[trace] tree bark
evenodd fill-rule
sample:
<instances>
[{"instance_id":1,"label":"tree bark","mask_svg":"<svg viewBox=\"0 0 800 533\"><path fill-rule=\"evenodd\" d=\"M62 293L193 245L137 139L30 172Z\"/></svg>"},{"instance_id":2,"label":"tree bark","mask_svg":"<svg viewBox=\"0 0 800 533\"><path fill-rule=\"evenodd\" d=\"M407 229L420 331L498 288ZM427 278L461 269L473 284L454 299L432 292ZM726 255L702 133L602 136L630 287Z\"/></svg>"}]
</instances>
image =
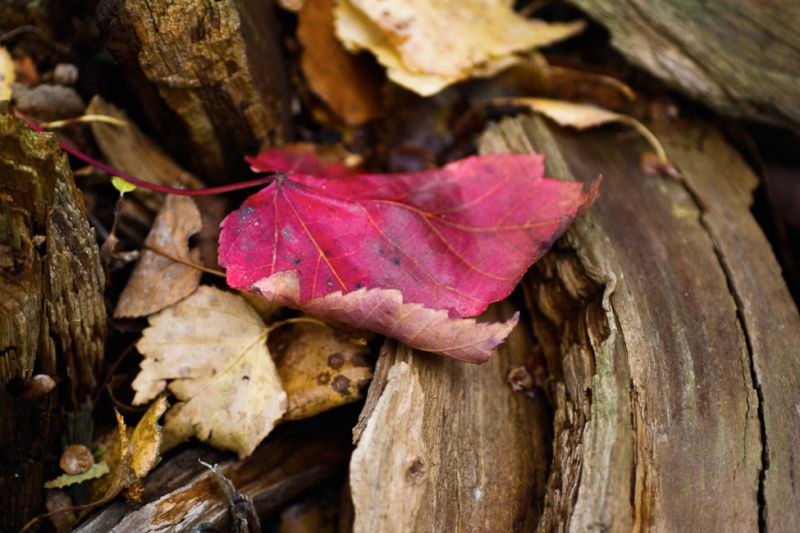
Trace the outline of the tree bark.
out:
<instances>
[{"instance_id":1,"label":"tree bark","mask_svg":"<svg viewBox=\"0 0 800 533\"><path fill-rule=\"evenodd\" d=\"M46 374L56 379L63 405L75 408L97 384L103 355L106 320L103 292L103 278L95 235L88 222L81 194L74 184L66 156L59 148L53 135L33 133L24 122L4 112L0 117L0 295L0 434L0 455L3 465L0 476L0 530L16 529L41 508L45 467L56 463L60 420L57 410L59 392L28 400L20 396L33 374Z\"/></svg>"},{"instance_id":2,"label":"tree bark","mask_svg":"<svg viewBox=\"0 0 800 533\"><path fill-rule=\"evenodd\" d=\"M549 452L546 401L540 396L533 398L512 391L508 381L509 370L526 364L534 348L529 328L521 325L490 361L482 366L471 365L441 356L412 350L393 341L387 341L381 353L360 422L355 431L358 444L350 464L350 482L355 511L355 532L412 531L503 531L530 530L540 517ZM510 316L515 309L511 303L505 302L490 309L485 318L496 320Z\"/></svg>"},{"instance_id":3,"label":"tree bark","mask_svg":"<svg viewBox=\"0 0 800 533\"><path fill-rule=\"evenodd\" d=\"M693 98L704 102L721 112L800 130L800 85L797 81L797 74L800 70L800 34L795 26L800 16L800 4L790 1L780 1L767 3L732 0L715 0L707 2L680 2L676 0L660 0L654 1L628 0L611 2L602 0L572 0L611 31L613 45L632 61Z\"/></svg>"},{"instance_id":4,"label":"tree bark","mask_svg":"<svg viewBox=\"0 0 800 533\"><path fill-rule=\"evenodd\" d=\"M469 367L389 344L383 351L367 400L366 423L350 471L357 531L395 531L393 519L414 530L515 530L535 528L540 531L709 531L796 530L800 527L794 446L800 437L800 373L793 344L800 336L800 318L767 242L749 211L750 195L758 180L716 131L703 124L674 123L658 134L683 175L678 179L649 176L639 168L645 145L606 130L575 134L526 117L507 121L485 133L483 151L544 152L549 176L590 181L600 174L605 177L598 200L522 281L532 331L546 359L549 376L546 390L554 408L552 423L530 418L531 405L511 408L517 400L532 402L523 396L512 396L503 380L483 377L502 372L517 342L531 344L524 330L485 367ZM552 431L553 449L545 492L540 490L535 458L536 440ZM529 436L527 443L507 438L507 428ZM518 478L509 483L506 468L510 460ZM482 488L483 506L475 504L476 486ZM371 424L379 435L366 438ZM404 461L389 461L396 452Z\"/></svg>"},{"instance_id":5,"label":"tree bark","mask_svg":"<svg viewBox=\"0 0 800 533\"><path fill-rule=\"evenodd\" d=\"M98 10L98 21L107 39L107 46L121 66L126 79L135 92L148 121L159 133L163 141L181 154L182 159L205 178L223 182L246 167L242 156L285 141L289 136L290 125L288 84L280 53L278 27L269 0L226 0L210 2L183 0L102 0Z\"/></svg>"}]
</instances>

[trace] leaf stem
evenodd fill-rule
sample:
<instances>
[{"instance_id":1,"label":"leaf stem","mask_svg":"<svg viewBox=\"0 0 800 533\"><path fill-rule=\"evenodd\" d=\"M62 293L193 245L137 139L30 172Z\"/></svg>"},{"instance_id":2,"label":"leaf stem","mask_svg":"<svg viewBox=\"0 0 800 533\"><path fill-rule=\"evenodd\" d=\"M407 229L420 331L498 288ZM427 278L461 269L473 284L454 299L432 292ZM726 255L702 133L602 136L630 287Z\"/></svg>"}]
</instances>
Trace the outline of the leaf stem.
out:
<instances>
[{"instance_id":1,"label":"leaf stem","mask_svg":"<svg viewBox=\"0 0 800 533\"><path fill-rule=\"evenodd\" d=\"M213 195L266 185L273 181L272 174L267 175L254 179L226 185L199 189L180 189L151 183L129 175L87 155L62 140L57 140L60 148L77 158L113 176L117 176L139 187L161 193L188 196ZM25 121L35 132L46 132L43 128L33 120L15 109L16 116Z\"/></svg>"},{"instance_id":2,"label":"leaf stem","mask_svg":"<svg viewBox=\"0 0 800 533\"><path fill-rule=\"evenodd\" d=\"M321 320L309 317L296 317L283 320L269 325L265 329L267 335L276 329L288 325L295 323L311 323L322 326L327 327L331 327L329 324Z\"/></svg>"},{"instance_id":3,"label":"leaf stem","mask_svg":"<svg viewBox=\"0 0 800 533\"><path fill-rule=\"evenodd\" d=\"M225 272L218 270L206 267L197 263L183 259L157 247L145 244L143 247L146 249L163 256L173 261L196 269L222 278L226 278Z\"/></svg>"}]
</instances>

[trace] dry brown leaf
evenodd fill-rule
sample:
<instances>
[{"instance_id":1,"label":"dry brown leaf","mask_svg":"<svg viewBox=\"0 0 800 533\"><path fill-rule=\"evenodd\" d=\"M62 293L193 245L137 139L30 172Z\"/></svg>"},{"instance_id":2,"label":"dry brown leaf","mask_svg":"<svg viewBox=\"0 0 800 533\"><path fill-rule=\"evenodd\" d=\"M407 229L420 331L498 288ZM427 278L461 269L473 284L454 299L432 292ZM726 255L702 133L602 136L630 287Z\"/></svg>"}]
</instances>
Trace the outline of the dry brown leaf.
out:
<instances>
[{"instance_id":1,"label":"dry brown leaf","mask_svg":"<svg viewBox=\"0 0 800 533\"><path fill-rule=\"evenodd\" d=\"M457 81L475 76L490 76L519 61L516 53L547 45L574 35L583 29L584 22L555 23L526 19L513 11L512 2L505 0L409 0L339 0L336 10L336 29L338 38L351 50L368 49L386 67L390 79L424 96L430 95Z\"/></svg>"},{"instance_id":2,"label":"dry brown leaf","mask_svg":"<svg viewBox=\"0 0 800 533\"><path fill-rule=\"evenodd\" d=\"M379 98L379 84L369 63L364 58L349 54L334 35L333 0L308 0L303 6L298 15L297 36L303 47L301 66L310 87L346 125L358 125L378 117L380 113Z\"/></svg>"},{"instance_id":3,"label":"dry brown leaf","mask_svg":"<svg viewBox=\"0 0 800 533\"><path fill-rule=\"evenodd\" d=\"M166 256L149 249L145 249L121 295L114 314L116 318L145 316L156 312L184 298L193 292L199 284L202 272L195 268L175 261ZM196 263L200 262L200 253L198 249L189 250L189 238L201 230L201 215L191 197L170 195L161 209L145 242L145 247L151 247L186 261Z\"/></svg>"},{"instance_id":4,"label":"dry brown leaf","mask_svg":"<svg viewBox=\"0 0 800 533\"><path fill-rule=\"evenodd\" d=\"M169 406L165 396L161 396L151 404L133 431L129 431L121 415L115 411L117 426L115 431L101 440L106 451L100 458L108 463L111 470L111 475L95 481L92 486L92 493L97 504L113 499L122 491L140 482L156 465L160 459L159 452L162 440L162 429L157 422Z\"/></svg>"},{"instance_id":5,"label":"dry brown leaf","mask_svg":"<svg viewBox=\"0 0 800 533\"><path fill-rule=\"evenodd\" d=\"M499 98L491 100L491 104L502 105L510 105L526 107L549 118L562 126L571 127L581 130L595 127L611 123L620 123L628 125L637 130L651 145L662 163L668 164L668 160L664 149L657 137L639 121L632 117L611 111L589 104L584 104L541 98Z\"/></svg>"},{"instance_id":6,"label":"dry brown leaf","mask_svg":"<svg viewBox=\"0 0 800 533\"><path fill-rule=\"evenodd\" d=\"M164 429L166 442L171 444L193 435L217 447L236 451L242 457L249 455L286 411L287 399L274 364L266 347L267 329L258 315L241 296L203 285L191 296L149 318L149 325L136 347L144 356L139 374L132 384L136 392L134 404L143 404L167 387L181 401L167 415Z\"/></svg>"},{"instance_id":7,"label":"dry brown leaf","mask_svg":"<svg viewBox=\"0 0 800 533\"><path fill-rule=\"evenodd\" d=\"M4 48L0 46L0 101L9 100L12 95L12 90L11 85L15 80L15 65L13 59L8 51Z\"/></svg>"},{"instance_id":8,"label":"dry brown leaf","mask_svg":"<svg viewBox=\"0 0 800 533\"><path fill-rule=\"evenodd\" d=\"M354 344L340 337L329 327L316 324L296 324L284 351L276 356L276 364L285 390L288 395L288 406L284 419L295 420L310 417L327 410L356 400L361 397L360 390L372 377L372 369L366 357L369 351L367 346Z\"/></svg>"}]
</instances>

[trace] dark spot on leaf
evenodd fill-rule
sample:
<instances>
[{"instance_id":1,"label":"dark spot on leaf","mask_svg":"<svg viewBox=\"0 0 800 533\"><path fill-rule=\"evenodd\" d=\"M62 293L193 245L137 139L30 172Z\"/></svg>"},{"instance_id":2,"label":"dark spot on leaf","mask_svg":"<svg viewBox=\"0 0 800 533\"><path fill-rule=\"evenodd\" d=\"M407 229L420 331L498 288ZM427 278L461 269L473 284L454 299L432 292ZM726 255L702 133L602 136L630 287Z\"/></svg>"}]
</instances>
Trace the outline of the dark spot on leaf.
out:
<instances>
[{"instance_id":1,"label":"dark spot on leaf","mask_svg":"<svg viewBox=\"0 0 800 533\"><path fill-rule=\"evenodd\" d=\"M362 354L356 354L351 357L351 364L356 367L369 367L370 364L367 358Z\"/></svg>"},{"instance_id":2,"label":"dark spot on leaf","mask_svg":"<svg viewBox=\"0 0 800 533\"><path fill-rule=\"evenodd\" d=\"M249 381L250 377L248 375L244 375L243 377L242 375L242 380L245 381Z\"/></svg>"},{"instance_id":3,"label":"dark spot on leaf","mask_svg":"<svg viewBox=\"0 0 800 533\"><path fill-rule=\"evenodd\" d=\"M299 258L294 258L293 260L293 264L295 265L299 265L301 263L301 259Z\"/></svg>"},{"instance_id":4,"label":"dark spot on leaf","mask_svg":"<svg viewBox=\"0 0 800 533\"><path fill-rule=\"evenodd\" d=\"M255 208L251 206L241 208L238 212L238 216L240 221L245 221L249 219L249 218L255 210Z\"/></svg>"},{"instance_id":5,"label":"dark spot on leaf","mask_svg":"<svg viewBox=\"0 0 800 533\"><path fill-rule=\"evenodd\" d=\"M363 288L363 284L359 282L358 281L355 285L355 289L358 289Z\"/></svg>"},{"instance_id":6,"label":"dark spot on leaf","mask_svg":"<svg viewBox=\"0 0 800 533\"><path fill-rule=\"evenodd\" d=\"M337 375L333 380L331 386L334 391L344 396L349 396L350 394L349 388L350 384L350 379L342 375Z\"/></svg>"},{"instance_id":7,"label":"dark spot on leaf","mask_svg":"<svg viewBox=\"0 0 800 533\"><path fill-rule=\"evenodd\" d=\"M337 352L329 355L328 358L328 364L332 369L337 370L343 366L344 362L344 358L342 354Z\"/></svg>"},{"instance_id":8,"label":"dark spot on leaf","mask_svg":"<svg viewBox=\"0 0 800 533\"><path fill-rule=\"evenodd\" d=\"M392 258L392 262L396 265L400 265L401 261L401 260L399 256L396 256Z\"/></svg>"},{"instance_id":9,"label":"dark spot on leaf","mask_svg":"<svg viewBox=\"0 0 800 533\"><path fill-rule=\"evenodd\" d=\"M317 376L316 380L319 385L325 385L329 383L331 378L330 373L326 372L322 372Z\"/></svg>"}]
</instances>

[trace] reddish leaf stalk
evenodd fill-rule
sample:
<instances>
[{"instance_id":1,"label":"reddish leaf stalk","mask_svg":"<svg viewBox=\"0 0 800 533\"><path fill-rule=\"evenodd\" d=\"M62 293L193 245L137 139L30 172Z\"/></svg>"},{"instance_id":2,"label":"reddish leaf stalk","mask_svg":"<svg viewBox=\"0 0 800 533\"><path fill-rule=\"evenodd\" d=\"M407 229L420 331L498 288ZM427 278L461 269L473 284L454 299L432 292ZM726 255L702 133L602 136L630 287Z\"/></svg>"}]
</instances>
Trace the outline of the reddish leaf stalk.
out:
<instances>
[{"instance_id":1,"label":"reddish leaf stalk","mask_svg":"<svg viewBox=\"0 0 800 533\"><path fill-rule=\"evenodd\" d=\"M262 186L272 182L274 178L271 174L254 179L226 185L199 189L183 189L154 184L127 174L87 155L63 141L57 140L60 148L77 158L113 176L117 176L139 187L161 193L188 196L213 195ZM15 114L29 125L34 131L43 132L46 131L30 118L15 110Z\"/></svg>"}]
</instances>

